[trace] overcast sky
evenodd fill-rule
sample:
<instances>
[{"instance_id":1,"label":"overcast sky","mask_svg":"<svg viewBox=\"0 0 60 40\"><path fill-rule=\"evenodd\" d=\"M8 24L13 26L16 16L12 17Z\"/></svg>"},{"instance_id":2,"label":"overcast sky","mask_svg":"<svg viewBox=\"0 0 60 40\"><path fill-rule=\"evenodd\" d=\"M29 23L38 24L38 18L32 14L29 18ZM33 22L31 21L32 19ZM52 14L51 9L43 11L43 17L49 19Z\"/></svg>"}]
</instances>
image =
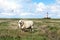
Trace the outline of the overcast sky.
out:
<instances>
[{"instance_id":1,"label":"overcast sky","mask_svg":"<svg viewBox=\"0 0 60 40\"><path fill-rule=\"evenodd\" d=\"M49 17L54 18L60 18L60 0L0 0L0 18L41 18L45 17L47 12L49 13Z\"/></svg>"}]
</instances>

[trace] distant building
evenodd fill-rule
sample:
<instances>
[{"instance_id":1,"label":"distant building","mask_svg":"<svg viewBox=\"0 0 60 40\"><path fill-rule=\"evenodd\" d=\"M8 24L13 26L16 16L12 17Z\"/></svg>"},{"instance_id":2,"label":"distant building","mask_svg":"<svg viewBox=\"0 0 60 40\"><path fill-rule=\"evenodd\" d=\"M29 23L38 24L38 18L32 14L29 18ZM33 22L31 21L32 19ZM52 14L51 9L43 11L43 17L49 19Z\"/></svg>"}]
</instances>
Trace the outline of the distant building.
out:
<instances>
[{"instance_id":1,"label":"distant building","mask_svg":"<svg viewBox=\"0 0 60 40\"><path fill-rule=\"evenodd\" d=\"M45 17L43 18L46 19L51 19L48 14L48 12L47 12Z\"/></svg>"}]
</instances>

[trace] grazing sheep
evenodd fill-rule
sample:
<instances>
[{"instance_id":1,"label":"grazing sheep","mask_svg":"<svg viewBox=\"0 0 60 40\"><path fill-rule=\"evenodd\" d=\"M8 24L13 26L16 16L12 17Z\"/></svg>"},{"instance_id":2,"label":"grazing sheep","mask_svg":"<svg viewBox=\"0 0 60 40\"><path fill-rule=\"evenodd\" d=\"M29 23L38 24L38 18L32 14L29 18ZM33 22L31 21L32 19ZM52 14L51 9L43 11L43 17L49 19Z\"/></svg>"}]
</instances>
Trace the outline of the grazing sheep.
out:
<instances>
[{"instance_id":1,"label":"grazing sheep","mask_svg":"<svg viewBox=\"0 0 60 40\"><path fill-rule=\"evenodd\" d=\"M19 20L18 25L19 23L19 28L24 29L22 30L29 29L32 31L34 30L32 30L33 28L33 21L29 20Z\"/></svg>"}]
</instances>

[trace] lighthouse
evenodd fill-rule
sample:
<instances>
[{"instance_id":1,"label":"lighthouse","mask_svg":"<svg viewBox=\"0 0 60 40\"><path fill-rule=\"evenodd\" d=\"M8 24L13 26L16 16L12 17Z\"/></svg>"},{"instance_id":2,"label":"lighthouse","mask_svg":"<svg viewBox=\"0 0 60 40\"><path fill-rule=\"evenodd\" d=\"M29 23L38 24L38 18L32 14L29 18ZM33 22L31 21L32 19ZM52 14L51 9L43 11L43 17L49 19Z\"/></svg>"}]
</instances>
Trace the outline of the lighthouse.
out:
<instances>
[{"instance_id":1,"label":"lighthouse","mask_svg":"<svg viewBox=\"0 0 60 40\"><path fill-rule=\"evenodd\" d=\"M45 17L43 18L46 19L51 19L49 16L48 12L47 12Z\"/></svg>"},{"instance_id":2,"label":"lighthouse","mask_svg":"<svg viewBox=\"0 0 60 40\"><path fill-rule=\"evenodd\" d=\"M48 12L47 11L46 18L50 18L48 16Z\"/></svg>"}]
</instances>

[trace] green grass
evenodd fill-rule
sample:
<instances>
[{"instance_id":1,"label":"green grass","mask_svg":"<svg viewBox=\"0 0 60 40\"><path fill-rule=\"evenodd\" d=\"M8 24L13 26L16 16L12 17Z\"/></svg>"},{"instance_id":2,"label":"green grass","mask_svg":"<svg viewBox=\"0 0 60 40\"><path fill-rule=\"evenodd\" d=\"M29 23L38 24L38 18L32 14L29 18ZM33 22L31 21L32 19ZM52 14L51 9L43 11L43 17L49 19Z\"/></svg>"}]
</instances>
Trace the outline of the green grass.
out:
<instances>
[{"instance_id":1,"label":"green grass","mask_svg":"<svg viewBox=\"0 0 60 40\"><path fill-rule=\"evenodd\" d=\"M34 32L29 32L29 31L28 32L24 32L19 29L14 29L15 27L18 27L18 21L19 19L2 19L0 20L0 40L60 40L59 38L60 38L60 22L59 21L60 21L60 19L28 19L28 20L31 20L34 21ZM27 19L26 19L27 20ZM12 28L13 28L13 29Z\"/></svg>"},{"instance_id":2,"label":"green grass","mask_svg":"<svg viewBox=\"0 0 60 40\"><path fill-rule=\"evenodd\" d=\"M8 27L9 25L9 23L7 22L1 22L0 25L0 29L4 29Z\"/></svg>"}]
</instances>

